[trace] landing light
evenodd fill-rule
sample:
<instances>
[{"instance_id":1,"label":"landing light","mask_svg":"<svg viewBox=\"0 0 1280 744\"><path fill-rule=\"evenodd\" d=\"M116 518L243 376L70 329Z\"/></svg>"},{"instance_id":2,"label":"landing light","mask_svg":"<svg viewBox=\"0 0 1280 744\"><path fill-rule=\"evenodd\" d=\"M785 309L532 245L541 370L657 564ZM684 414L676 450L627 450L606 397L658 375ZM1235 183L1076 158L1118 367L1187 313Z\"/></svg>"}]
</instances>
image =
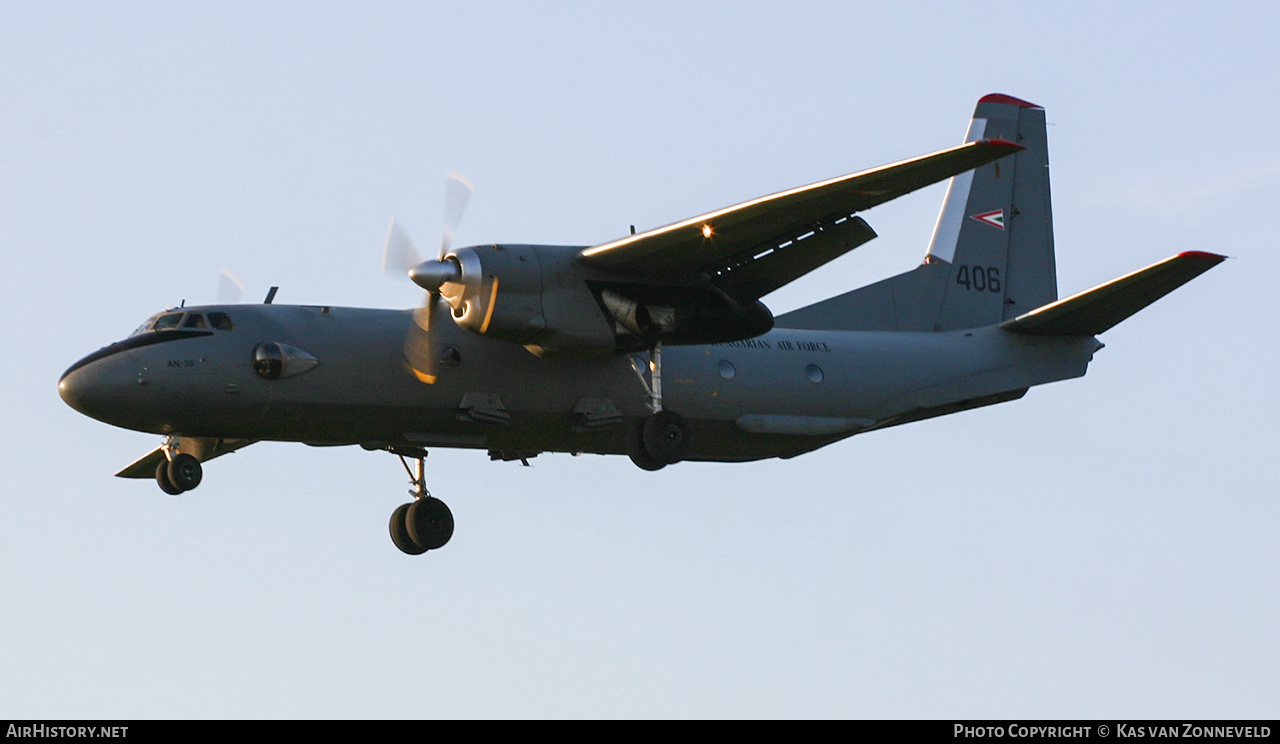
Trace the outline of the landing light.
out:
<instances>
[{"instance_id":1,"label":"landing light","mask_svg":"<svg viewBox=\"0 0 1280 744\"><path fill-rule=\"evenodd\" d=\"M702 233L704 238L709 239L713 236L713 228L708 224L704 224L702 227Z\"/></svg>"}]
</instances>

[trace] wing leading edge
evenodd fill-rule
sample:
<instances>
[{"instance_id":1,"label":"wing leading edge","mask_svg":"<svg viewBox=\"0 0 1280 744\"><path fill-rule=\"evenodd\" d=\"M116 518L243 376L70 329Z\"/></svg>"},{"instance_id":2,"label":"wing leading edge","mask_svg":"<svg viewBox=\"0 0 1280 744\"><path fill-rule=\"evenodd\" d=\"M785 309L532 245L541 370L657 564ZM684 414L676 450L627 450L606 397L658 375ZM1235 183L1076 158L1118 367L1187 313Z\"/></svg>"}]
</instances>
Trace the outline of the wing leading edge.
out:
<instances>
[{"instance_id":1,"label":"wing leading edge","mask_svg":"<svg viewBox=\"0 0 1280 744\"><path fill-rule=\"evenodd\" d=\"M1023 150L1023 146L1000 139L983 139L927 155L765 196L670 225L582 250L580 260L588 266L644 280L669 280L700 273L740 301L752 301L876 236L873 230L853 214Z\"/></svg>"}]
</instances>

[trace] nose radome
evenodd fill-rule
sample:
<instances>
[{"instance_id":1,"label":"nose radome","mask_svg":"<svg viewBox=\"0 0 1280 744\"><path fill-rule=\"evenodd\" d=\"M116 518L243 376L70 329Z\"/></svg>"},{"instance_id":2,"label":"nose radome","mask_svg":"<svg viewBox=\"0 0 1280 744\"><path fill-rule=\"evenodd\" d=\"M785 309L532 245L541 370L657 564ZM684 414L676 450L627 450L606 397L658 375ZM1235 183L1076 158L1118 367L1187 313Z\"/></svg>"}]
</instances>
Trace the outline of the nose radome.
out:
<instances>
[{"instance_id":1,"label":"nose radome","mask_svg":"<svg viewBox=\"0 0 1280 744\"><path fill-rule=\"evenodd\" d=\"M102 356L95 354L78 362L66 371L58 383L59 395L69 406L83 414L110 424L129 408L129 382L123 354L113 354Z\"/></svg>"},{"instance_id":2,"label":"nose radome","mask_svg":"<svg viewBox=\"0 0 1280 744\"><path fill-rule=\"evenodd\" d=\"M92 415L93 387L92 372L87 368L93 365L83 365L77 364L64 373L58 384L59 395L65 403L74 409L87 415Z\"/></svg>"}]
</instances>

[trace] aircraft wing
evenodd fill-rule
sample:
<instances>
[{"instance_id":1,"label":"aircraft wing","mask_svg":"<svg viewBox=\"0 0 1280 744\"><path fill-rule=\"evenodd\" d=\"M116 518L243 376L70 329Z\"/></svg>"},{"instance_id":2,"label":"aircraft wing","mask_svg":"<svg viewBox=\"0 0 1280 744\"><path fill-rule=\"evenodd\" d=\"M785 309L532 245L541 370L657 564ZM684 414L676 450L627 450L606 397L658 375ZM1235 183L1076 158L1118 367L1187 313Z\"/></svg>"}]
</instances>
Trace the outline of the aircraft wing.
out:
<instances>
[{"instance_id":1,"label":"aircraft wing","mask_svg":"<svg viewBox=\"0 0 1280 744\"><path fill-rule=\"evenodd\" d=\"M875 237L874 230L853 214L1025 149L1021 146L998 138L970 142L939 152L765 196L669 225L582 250L582 264L642 280L671 280L699 273L739 301L752 301Z\"/></svg>"},{"instance_id":2,"label":"aircraft wing","mask_svg":"<svg viewBox=\"0 0 1280 744\"><path fill-rule=\"evenodd\" d=\"M179 451L193 455L203 462L252 444L257 440L179 437L177 444ZM114 475L124 478L154 478L159 464L165 457L162 447L157 447L124 468Z\"/></svg>"}]
</instances>

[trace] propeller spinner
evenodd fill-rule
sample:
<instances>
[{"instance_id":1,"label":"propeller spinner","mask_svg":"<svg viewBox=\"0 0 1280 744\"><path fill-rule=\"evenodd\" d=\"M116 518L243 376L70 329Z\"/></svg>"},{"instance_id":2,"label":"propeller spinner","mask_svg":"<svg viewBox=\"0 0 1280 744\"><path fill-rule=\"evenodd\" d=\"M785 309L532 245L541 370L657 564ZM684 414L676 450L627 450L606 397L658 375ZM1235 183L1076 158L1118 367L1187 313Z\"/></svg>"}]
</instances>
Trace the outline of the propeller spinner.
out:
<instances>
[{"instance_id":1,"label":"propeller spinner","mask_svg":"<svg viewBox=\"0 0 1280 744\"><path fill-rule=\"evenodd\" d=\"M404 347L404 355L416 377L426 383L435 383L440 352L434 341L432 330L435 321L436 309L442 299L442 285L461 281L462 271L457 260L447 255L473 190L472 184L462 175L455 172L449 174L446 181L445 218L439 255L436 259L421 260L421 256L404 233L393 220L390 226L384 248L383 266L386 273L394 273L407 270L412 281L427 291L424 306L414 313L414 322L410 327Z\"/></svg>"}]
</instances>

